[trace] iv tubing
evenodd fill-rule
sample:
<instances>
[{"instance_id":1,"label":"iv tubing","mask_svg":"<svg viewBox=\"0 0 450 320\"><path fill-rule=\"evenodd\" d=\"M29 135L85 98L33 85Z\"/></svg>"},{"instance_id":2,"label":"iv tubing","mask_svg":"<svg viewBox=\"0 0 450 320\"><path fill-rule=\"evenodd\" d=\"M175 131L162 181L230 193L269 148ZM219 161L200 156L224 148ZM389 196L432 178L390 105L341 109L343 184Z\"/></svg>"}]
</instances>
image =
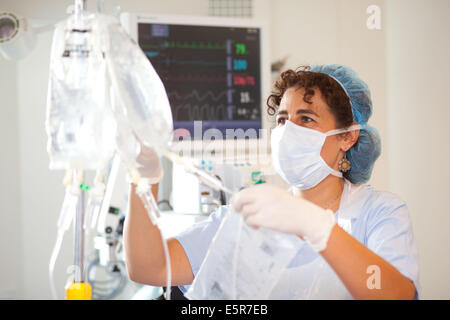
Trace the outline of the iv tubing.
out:
<instances>
[{"instance_id":1,"label":"iv tubing","mask_svg":"<svg viewBox=\"0 0 450 320\"><path fill-rule=\"evenodd\" d=\"M49 272L50 284L51 294L53 299L56 300L58 299L55 283L54 275L54 271L57 258L59 254L65 231L61 230L58 230L57 238L53 249L52 252L49 265Z\"/></svg>"},{"instance_id":2,"label":"iv tubing","mask_svg":"<svg viewBox=\"0 0 450 320\"><path fill-rule=\"evenodd\" d=\"M237 271L238 249L240 241L243 225L243 220L242 216L239 216L239 223L236 238L236 243L233 260L232 265L232 300L237 300L236 285Z\"/></svg>"},{"instance_id":3,"label":"iv tubing","mask_svg":"<svg viewBox=\"0 0 450 320\"><path fill-rule=\"evenodd\" d=\"M53 299L56 300L58 299L55 283L54 275L54 271L57 258L58 258L65 232L68 230L73 219L73 215L71 214L70 201L70 196L77 196L78 189L71 186L73 170L67 170L63 182L66 187L66 194L58 221L57 226L58 228L56 241L54 247L52 251L50 260L49 265L49 274L51 294Z\"/></svg>"},{"instance_id":4,"label":"iv tubing","mask_svg":"<svg viewBox=\"0 0 450 320\"><path fill-rule=\"evenodd\" d=\"M161 229L159 225L158 220L159 211L149 185L146 183L145 179L141 179L141 181L144 180L143 187L141 183L138 184L137 192L142 201L151 221L159 230L162 242L166 264L167 273L166 276L166 300L170 300L171 294L171 265L169 251L166 239L164 237Z\"/></svg>"},{"instance_id":5,"label":"iv tubing","mask_svg":"<svg viewBox=\"0 0 450 320\"><path fill-rule=\"evenodd\" d=\"M231 195L234 193L225 186L221 180L216 177L205 170L197 166L191 161L184 159L174 152L166 149L164 155L173 162L177 164L182 165L186 172L190 173L197 177L203 184L207 185L217 191L222 191Z\"/></svg>"},{"instance_id":6,"label":"iv tubing","mask_svg":"<svg viewBox=\"0 0 450 320\"><path fill-rule=\"evenodd\" d=\"M74 264L76 267L74 277L74 282L77 283L85 282L85 256L84 252L85 246L85 231L84 227L85 211L85 195L86 191L81 190L76 212L75 223L75 234L74 257Z\"/></svg>"}]
</instances>

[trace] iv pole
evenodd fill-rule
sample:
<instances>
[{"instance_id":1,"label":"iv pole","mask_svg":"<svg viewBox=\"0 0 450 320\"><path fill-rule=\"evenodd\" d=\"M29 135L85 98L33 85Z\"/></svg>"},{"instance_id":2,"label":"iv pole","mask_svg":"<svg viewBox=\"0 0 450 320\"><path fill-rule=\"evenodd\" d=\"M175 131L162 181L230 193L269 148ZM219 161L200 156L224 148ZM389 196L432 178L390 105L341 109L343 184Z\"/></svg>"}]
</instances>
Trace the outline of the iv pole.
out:
<instances>
[{"instance_id":1,"label":"iv pole","mask_svg":"<svg viewBox=\"0 0 450 320\"><path fill-rule=\"evenodd\" d=\"M86 188L84 184L84 174L82 170L76 170L75 174L79 183L80 193L78 200L75 221L74 232L75 236L74 251L74 275L73 282L66 287L66 300L92 300L92 290L90 284L86 281L85 254L85 216L86 212L85 208ZM75 16L79 17L86 8L86 0L75 0Z\"/></svg>"},{"instance_id":2,"label":"iv pole","mask_svg":"<svg viewBox=\"0 0 450 320\"><path fill-rule=\"evenodd\" d=\"M74 234L75 238L74 243L74 275L73 282L66 287L66 300L92 300L92 290L90 285L87 281L85 263L86 259L85 254L85 238L86 234L85 230L86 224L85 225L86 211L86 203L85 199L87 186L84 185L84 178L83 171L76 171L76 175L80 178L78 180L80 191L77 204L75 219Z\"/></svg>"}]
</instances>

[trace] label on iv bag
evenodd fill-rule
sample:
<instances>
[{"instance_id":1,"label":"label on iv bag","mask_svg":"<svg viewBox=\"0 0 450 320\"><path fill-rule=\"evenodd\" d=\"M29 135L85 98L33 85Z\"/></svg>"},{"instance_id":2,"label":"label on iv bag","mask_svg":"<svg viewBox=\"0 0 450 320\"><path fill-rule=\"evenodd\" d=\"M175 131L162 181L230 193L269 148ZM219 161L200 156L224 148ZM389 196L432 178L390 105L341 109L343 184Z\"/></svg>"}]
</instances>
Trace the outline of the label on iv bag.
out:
<instances>
[{"instance_id":1,"label":"label on iv bag","mask_svg":"<svg viewBox=\"0 0 450 320\"><path fill-rule=\"evenodd\" d=\"M241 216L230 211L223 220L210 246L198 273L186 295L187 299L209 299L220 300L237 299L241 300L268 299L272 290L277 283L281 275L294 257L302 244L300 239L293 235L289 235L261 228L257 230L253 229L246 225Z\"/></svg>"}]
</instances>

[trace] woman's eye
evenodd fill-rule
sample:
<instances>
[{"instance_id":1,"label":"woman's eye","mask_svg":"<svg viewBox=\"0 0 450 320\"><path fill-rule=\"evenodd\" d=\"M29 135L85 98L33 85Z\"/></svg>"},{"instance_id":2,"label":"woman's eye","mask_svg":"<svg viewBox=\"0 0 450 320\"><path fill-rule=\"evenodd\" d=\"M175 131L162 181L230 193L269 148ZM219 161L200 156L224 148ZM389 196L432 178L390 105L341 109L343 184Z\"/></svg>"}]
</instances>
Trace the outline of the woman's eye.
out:
<instances>
[{"instance_id":1,"label":"woman's eye","mask_svg":"<svg viewBox=\"0 0 450 320\"><path fill-rule=\"evenodd\" d=\"M284 125L286 120L286 118L281 118L281 117L277 119L277 125Z\"/></svg>"},{"instance_id":2,"label":"woman's eye","mask_svg":"<svg viewBox=\"0 0 450 320\"><path fill-rule=\"evenodd\" d=\"M304 123L308 123L314 121L312 118L306 116L302 116L301 118L301 122Z\"/></svg>"}]
</instances>

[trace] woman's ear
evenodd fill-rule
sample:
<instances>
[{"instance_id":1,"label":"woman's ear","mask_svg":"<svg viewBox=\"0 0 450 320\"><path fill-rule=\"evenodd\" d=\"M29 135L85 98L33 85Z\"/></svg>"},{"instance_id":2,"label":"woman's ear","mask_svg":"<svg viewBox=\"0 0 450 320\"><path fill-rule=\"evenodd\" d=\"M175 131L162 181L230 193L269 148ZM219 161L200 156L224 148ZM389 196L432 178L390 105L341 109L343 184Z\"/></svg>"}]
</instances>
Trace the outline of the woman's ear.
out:
<instances>
[{"instance_id":1,"label":"woman's ear","mask_svg":"<svg viewBox=\"0 0 450 320\"><path fill-rule=\"evenodd\" d=\"M346 152L357 143L359 135L360 130L359 129L357 130L350 131L344 134L344 137L342 141L341 148L342 151ZM353 123L352 125L357 125L357 123Z\"/></svg>"}]
</instances>

